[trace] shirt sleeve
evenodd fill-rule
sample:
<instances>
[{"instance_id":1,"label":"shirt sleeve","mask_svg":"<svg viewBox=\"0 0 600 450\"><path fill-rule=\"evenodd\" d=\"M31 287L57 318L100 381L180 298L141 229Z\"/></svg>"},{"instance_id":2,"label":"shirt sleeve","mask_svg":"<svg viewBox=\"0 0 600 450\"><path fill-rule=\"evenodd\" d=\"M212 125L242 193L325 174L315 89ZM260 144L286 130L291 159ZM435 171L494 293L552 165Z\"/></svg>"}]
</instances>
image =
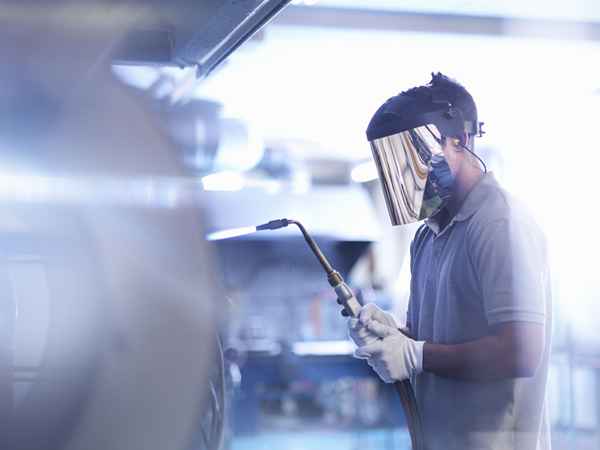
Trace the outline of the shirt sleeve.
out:
<instances>
[{"instance_id":1,"label":"shirt sleeve","mask_svg":"<svg viewBox=\"0 0 600 450\"><path fill-rule=\"evenodd\" d=\"M540 231L515 220L507 219L499 219L474 230L473 237L470 241L470 254L478 277L482 295L484 311L489 325L507 322L531 322L544 324L546 319L546 288L547 264L543 237Z\"/></svg>"}]
</instances>

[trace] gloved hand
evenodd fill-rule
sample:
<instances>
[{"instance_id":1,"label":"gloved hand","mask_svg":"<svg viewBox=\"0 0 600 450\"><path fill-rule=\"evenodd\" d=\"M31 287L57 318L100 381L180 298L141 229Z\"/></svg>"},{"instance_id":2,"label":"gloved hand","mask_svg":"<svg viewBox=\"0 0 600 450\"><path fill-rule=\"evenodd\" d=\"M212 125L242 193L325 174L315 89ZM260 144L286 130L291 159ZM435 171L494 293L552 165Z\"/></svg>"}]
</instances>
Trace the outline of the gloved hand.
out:
<instances>
[{"instance_id":1,"label":"gloved hand","mask_svg":"<svg viewBox=\"0 0 600 450\"><path fill-rule=\"evenodd\" d=\"M373 320L393 328L398 328L395 320L393 316L389 313L383 310L373 303L369 303L364 306L361 309L358 317L361 323L366 326Z\"/></svg>"},{"instance_id":2,"label":"gloved hand","mask_svg":"<svg viewBox=\"0 0 600 450\"><path fill-rule=\"evenodd\" d=\"M349 336L357 347L361 347L379 340L379 337L375 335L368 331L366 327L356 318L349 318L348 321L348 334Z\"/></svg>"},{"instance_id":3,"label":"gloved hand","mask_svg":"<svg viewBox=\"0 0 600 450\"><path fill-rule=\"evenodd\" d=\"M373 320L366 326L367 332L382 339L369 342L359 347L355 352L355 357L362 359L368 359L368 363L384 382L389 383L405 380L423 371L423 351L424 341L416 341L402 334L397 328L389 326Z\"/></svg>"},{"instance_id":4,"label":"gloved hand","mask_svg":"<svg viewBox=\"0 0 600 450\"><path fill-rule=\"evenodd\" d=\"M397 327L394 317L389 313L386 312L373 303L369 303L362 307L357 318L350 318L348 321L348 331L349 335L356 345L360 347L374 342L379 339L379 337L368 331L366 327L371 321L376 321L382 324L395 328Z\"/></svg>"}]
</instances>

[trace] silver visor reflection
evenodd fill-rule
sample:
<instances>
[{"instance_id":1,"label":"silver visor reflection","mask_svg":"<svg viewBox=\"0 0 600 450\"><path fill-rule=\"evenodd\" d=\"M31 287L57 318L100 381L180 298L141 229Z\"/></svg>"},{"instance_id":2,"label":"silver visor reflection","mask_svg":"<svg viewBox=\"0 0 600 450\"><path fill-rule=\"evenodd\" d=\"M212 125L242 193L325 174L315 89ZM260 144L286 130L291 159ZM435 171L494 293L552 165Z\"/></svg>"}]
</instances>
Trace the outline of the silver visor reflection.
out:
<instances>
[{"instance_id":1,"label":"silver visor reflection","mask_svg":"<svg viewBox=\"0 0 600 450\"><path fill-rule=\"evenodd\" d=\"M392 225L402 225L425 219L435 213L441 205L442 201L428 184L429 170L429 163L433 155L442 154L441 141L441 135L436 126L430 124L371 141L372 152L379 176Z\"/></svg>"}]
</instances>

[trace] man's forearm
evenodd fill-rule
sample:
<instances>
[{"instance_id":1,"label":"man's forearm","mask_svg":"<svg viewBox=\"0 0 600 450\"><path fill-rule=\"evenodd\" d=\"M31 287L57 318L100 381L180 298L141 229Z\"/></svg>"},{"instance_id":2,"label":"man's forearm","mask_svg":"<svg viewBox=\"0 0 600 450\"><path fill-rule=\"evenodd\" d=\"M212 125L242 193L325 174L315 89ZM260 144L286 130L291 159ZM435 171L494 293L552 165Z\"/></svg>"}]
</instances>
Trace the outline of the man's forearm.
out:
<instances>
[{"instance_id":1,"label":"man's forearm","mask_svg":"<svg viewBox=\"0 0 600 450\"><path fill-rule=\"evenodd\" d=\"M423 353L423 370L441 376L476 381L490 381L511 378L533 376L541 358L544 338L542 326L540 335L540 330L537 326L533 331L516 326L510 326L499 333L486 336L470 342L452 345L425 343Z\"/></svg>"},{"instance_id":2,"label":"man's forearm","mask_svg":"<svg viewBox=\"0 0 600 450\"><path fill-rule=\"evenodd\" d=\"M488 336L478 340L462 344L448 345L425 343L423 354L423 370L441 376L476 381L488 381L512 377L513 373L504 362L504 358L498 356L502 351L496 337Z\"/></svg>"}]
</instances>

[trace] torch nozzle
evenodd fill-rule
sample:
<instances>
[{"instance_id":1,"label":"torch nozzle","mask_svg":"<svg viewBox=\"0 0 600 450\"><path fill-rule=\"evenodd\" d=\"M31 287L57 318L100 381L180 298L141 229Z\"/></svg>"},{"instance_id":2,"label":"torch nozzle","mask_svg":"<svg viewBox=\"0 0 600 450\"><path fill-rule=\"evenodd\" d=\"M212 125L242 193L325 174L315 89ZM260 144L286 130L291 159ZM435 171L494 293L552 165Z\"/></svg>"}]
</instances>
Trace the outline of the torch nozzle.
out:
<instances>
[{"instance_id":1,"label":"torch nozzle","mask_svg":"<svg viewBox=\"0 0 600 450\"><path fill-rule=\"evenodd\" d=\"M288 219L281 219L277 220L273 220L267 223L257 226L256 229L257 231L268 230L275 230L280 229L286 227L290 224L290 220L289 222Z\"/></svg>"}]
</instances>

